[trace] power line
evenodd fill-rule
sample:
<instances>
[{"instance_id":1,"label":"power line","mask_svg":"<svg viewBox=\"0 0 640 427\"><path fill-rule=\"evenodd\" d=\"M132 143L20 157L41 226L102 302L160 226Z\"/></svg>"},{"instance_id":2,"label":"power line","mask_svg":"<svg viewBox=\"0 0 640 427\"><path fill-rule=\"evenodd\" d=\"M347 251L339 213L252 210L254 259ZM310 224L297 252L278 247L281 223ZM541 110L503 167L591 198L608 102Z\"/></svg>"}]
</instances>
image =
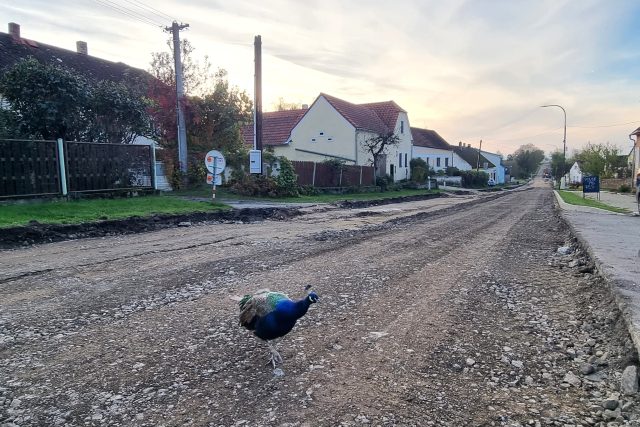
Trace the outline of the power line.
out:
<instances>
[{"instance_id":1,"label":"power line","mask_svg":"<svg viewBox=\"0 0 640 427\"><path fill-rule=\"evenodd\" d=\"M158 17L164 20L164 19L168 19L169 21L173 21L177 20L173 17L164 13L161 11L140 1L136 0L125 0L126 2L134 5L142 9L146 9Z\"/></svg>"},{"instance_id":2,"label":"power line","mask_svg":"<svg viewBox=\"0 0 640 427\"><path fill-rule=\"evenodd\" d=\"M102 5L118 12L131 18L135 19L139 21L155 27L164 27L161 23L157 22L150 18L133 10L117 4L109 0L93 0Z\"/></svg>"},{"instance_id":3,"label":"power line","mask_svg":"<svg viewBox=\"0 0 640 427\"><path fill-rule=\"evenodd\" d=\"M625 125L634 124L640 123L640 121L631 121L633 122L620 123L607 125L589 126L569 126L567 127L576 128L604 128L621 126Z\"/></svg>"}]
</instances>

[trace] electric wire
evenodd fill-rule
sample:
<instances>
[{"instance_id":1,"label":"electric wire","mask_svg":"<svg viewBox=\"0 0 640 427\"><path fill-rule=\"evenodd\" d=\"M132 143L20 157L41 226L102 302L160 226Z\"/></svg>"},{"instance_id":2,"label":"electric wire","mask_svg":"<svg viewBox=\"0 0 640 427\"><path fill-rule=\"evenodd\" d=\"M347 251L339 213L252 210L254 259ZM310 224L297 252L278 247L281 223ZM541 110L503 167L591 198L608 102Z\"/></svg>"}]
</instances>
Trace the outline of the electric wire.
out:
<instances>
[{"instance_id":1,"label":"electric wire","mask_svg":"<svg viewBox=\"0 0 640 427\"><path fill-rule=\"evenodd\" d=\"M145 9L152 13L158 17L163 20L167 19L170 21L178 21L173 17L166 14L161 11L138 0L124 0L128 3L138 7L139 8L144 10Z\"/></svg>"},{"instance_id":2,"label":"electric wire","mask_svg":"<svg viewBox=\"0 0 640 427\"><path fill-rule=\"evenodd\" d=\"M93 0L102 5L120 13L129 17L135 19L139 21L155 27L164 27L162 24L148 17L133 10L117 4L109 0Z\"/></svg>"}]
</instances>

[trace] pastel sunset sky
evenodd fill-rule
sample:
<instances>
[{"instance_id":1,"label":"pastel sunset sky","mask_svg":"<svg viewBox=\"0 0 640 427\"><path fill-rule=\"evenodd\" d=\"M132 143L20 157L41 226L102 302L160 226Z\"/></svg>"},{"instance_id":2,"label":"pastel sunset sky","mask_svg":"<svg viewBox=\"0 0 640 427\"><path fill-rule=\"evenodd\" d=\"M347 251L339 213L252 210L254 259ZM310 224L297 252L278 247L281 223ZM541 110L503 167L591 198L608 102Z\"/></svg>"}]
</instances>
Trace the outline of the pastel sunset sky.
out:
<instances>
[{"instance_id":1,"label":"pastel sunset sky","mask_svg":"<svg viewBox=\"0 0 640 427\"><path fill-rule=\"evenodd\" d=\"M191 25L182 35L194 44L196 56L208 55L213 66L228 69L230 82L253 94L253 38L260 33L263 41L264 107L269 111L280 96L287 101L310 104L321 91L355 103L393 100L408 111L411 125L437 130L451 145L461 141L476 146L481 138L484 149L509 154L523 144L532 143L548 152L562 147L562 110L538 107L544 104L561 104L567 111L567 144L569 153L589 142L615 144L627 153L631 145L628 135L640 125L640 2L633 0L398 0L394 1L372 0L263 0L188 0L184 2L138 0L24 0L20 2L3 2L0 7L5 27L8 22L20 23L22 37L74 50L76 40L86 40L91 55L147 69L153 52L166 50L167 34L160 29L174 19Z\"/></svg>"}]
</instances>

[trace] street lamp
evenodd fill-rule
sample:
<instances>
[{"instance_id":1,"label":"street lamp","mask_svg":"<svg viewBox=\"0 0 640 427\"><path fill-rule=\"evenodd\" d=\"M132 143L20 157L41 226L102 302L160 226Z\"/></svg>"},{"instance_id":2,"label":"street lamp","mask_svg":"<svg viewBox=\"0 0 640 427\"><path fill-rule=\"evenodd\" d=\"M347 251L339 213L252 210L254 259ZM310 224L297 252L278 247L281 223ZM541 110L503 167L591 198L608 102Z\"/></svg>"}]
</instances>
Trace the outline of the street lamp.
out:
<instances>
[{"instance_id":1,"label":"street lamp","mask_svg":"<svg viewBox=\"0 0 640 427\"><path fill-rule=\"evenodd\" d=\"M564 114L564 129L563 148L563 157L562 172L562 176L563 178L565 174L566 156L566 113L565 109L561 106L556 104L552 104L548 105L544 105L540 107L542 108L549 107L556 107L561 108Z\"/></svg>"}]
</instances>

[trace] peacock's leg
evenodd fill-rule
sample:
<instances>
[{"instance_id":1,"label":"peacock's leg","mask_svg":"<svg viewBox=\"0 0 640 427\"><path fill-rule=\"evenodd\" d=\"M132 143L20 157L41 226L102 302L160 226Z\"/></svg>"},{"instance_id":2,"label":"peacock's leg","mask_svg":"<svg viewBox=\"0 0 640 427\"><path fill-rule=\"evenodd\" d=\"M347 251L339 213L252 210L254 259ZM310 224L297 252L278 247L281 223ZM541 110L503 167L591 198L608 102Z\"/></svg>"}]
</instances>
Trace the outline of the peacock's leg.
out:
<instances>
[{"instance_id":1,"label":"peacock's leg","mask_svg":"<svg viewBox=\"0 0 640 427\"><path fill-rule=\"evenodd\" d=\"M270 342L272 341L267 341L267 343L271 352L271 356L269 361L273 366L275 370L275 368L277 363L282 363L282 358L276 349L274 343Z\"/></svg>"}]
</instances>

